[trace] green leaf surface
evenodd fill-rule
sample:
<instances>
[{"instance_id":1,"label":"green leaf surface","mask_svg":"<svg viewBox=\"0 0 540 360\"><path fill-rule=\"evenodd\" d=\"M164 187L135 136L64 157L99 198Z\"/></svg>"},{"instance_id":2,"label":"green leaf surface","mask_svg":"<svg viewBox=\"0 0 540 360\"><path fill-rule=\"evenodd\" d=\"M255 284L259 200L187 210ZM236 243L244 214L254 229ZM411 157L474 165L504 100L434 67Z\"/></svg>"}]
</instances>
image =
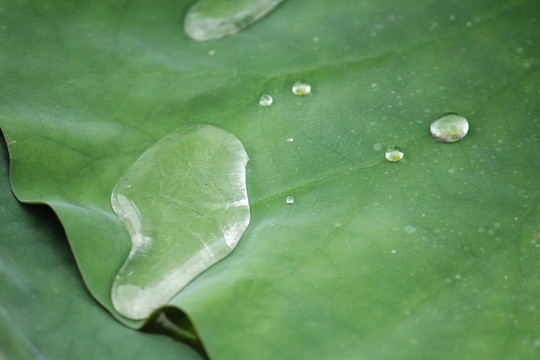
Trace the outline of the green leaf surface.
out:
<instances>
[{"instance_id":1,"label":"green leaf surface","mask_svg":"<svg viewBox=\"0 0 540 360\"><path fill-rule=\"evenodd\" d=\"M0 358L5 360L52 359L58 360L79 359L150 359L154 358L169 359L204 359L188 346L163 336L133 331L112 320L108 314L90 297L82 282L64 234L52 212L45 207L24 206L17 202L10 190L7 176L8 164L6 148L3 143L0 150Z\"/></svg>"},{"instance_id":2,"label":"green leaf surface","mask_svg":"<svg viewBox=\"0 0 540 360\"><path fill-rule=\"evenodd\" d=\"M540 357L540 259L539 154L540 4L536 1L439 1L413 0L398 6L395 1L286 1L255 25L235 35L214 41L194 42L182 32L182 19L193 1L51 2L2 2L0 17L0 122L10 150L12 188L20 201L49 203L62 222L85 283L95 299L127 326L142 326L115 313L110 300L112 280L130 251L130 237L112 210L109 199L116 182L144 151L178 126L199 123L213 124L239 137L251 159L246 172L252 223L232 254L195 279L170 302L189 315L211 359L419 359L532 359ZM428 132L431 122L450 111L469 119L469 135L454 144L436 142ZM405 152L403 160L392 164L383 157L386 146L397 145ZM311 94L294 96L290 88L297 80L311 83ZM270 94L274 100L269 108L257 105L261 94ZM286 196L294 196L295 204L286 204Z\"/></svg>"}]
</instances>

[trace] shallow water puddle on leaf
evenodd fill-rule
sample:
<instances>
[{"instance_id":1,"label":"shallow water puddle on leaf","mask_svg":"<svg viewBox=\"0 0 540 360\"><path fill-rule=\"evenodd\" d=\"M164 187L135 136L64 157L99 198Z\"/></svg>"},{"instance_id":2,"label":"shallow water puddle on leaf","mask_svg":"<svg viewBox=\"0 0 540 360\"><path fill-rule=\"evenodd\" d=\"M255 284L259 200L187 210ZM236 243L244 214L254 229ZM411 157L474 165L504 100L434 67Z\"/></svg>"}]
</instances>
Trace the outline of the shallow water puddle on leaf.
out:
<instances>
[{"instance_id":1,"label":"shallow water puddle on leaf","mask_svg":"<svg viewBox=\"0 0 540 360\"><path fill-rule=\"evenodd\" d=\"M111 199L112 207L129 232L132 242L132 251L114 279L111 297L115 309L124 316L134 319L143 319L158 307L163 305L196 276L231 252L249 224L250 214L246 188L245 171L248 157L241 142L233 135L222 129L209 125L194 125L176 129L147 150L127 171L114 188Z\"/></svg>"},{"instance_id":2,"label":"shallow water puddle on leaf","mask_svg":"<svg viewBox=\"0 0 540 360\"><path fill-rule=\"evenodd\" d=\"M202 41L217 39L225 36L234 34L243 28L253 23L268 13L284 0L230 0L226 1L218 0L200 0L193 5L188 11L185 17L184 25L184 29L187 35L195 40Z\"/></svg>"}]
</instances>

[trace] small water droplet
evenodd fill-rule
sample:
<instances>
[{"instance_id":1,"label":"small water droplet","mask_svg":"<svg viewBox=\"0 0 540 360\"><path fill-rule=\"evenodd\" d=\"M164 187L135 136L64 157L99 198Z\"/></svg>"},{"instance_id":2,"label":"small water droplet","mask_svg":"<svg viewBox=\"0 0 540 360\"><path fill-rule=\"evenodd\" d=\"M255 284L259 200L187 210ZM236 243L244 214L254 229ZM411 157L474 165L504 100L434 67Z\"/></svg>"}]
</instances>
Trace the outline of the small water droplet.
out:
<instances>
[{"instance_id":1,"label":"small water droplet","mask_svg":"<svg viewBox=\"0 0 540 360\"><path fill-rule=\"evenodd\" d=\"M215 55L216 51L215 53L215 50L210 50L208 53L209 56L211 56Z\"/></svg>"},{"instance_id":2,"label":"small water droplet","mask_svg":"<svg viewBox=\"0 0 540 360\"><path fill-rule=\"evenodd\" d=\"M430 127L430 131L434 139L438 141L447 143L450 142L455 142L463 138L467 133L469 128L469 124L467 120L462 116L454 113L444 115L432 123Z\"/></svg>"},{"instance_id":3,"label":"small water droplet","mask_svg":"<svg viewBox=\"0 0 540 360\"><path fill-rule=\"evenodd\" d=\"M287 196L286 199L286 203L289 204L294 204L295 200L293 196Z\"/></svg>"},{"instance_id":4,"label":"small water droplet","mask_svg":"<svg viewBox=\"0 0 540 360\"><path fill-rule=\"evenodd\" d=\"M381 150L382 149L382 145L379 143L377 143L373 145L373 149L377 151Z\"/></svg>"},{"instance_id":5,"label":"small water droplet","mask_svg":"<svg viewBox=\"0 0 540 360\"><path fill-rule=\"evenodd\" d=\"M290 143L295 141L294 140L293 138L287 138L287 140L286 141Z\"/></svg>"},{"instance_id":6,"label":"small water droplet","mask_svg":"<svg viewBox=\"0 0 540 360\"><path fill-rule=\"evenodd\" d=\"M273 103L273 99L270 95L266 94L265 94L261 96L259 100L259 104L262 106L269 106Z\"/></svg>"},{"instance_id":7,"label":"small water droplet","mask_svg":"<svg viewBox=\"0 0 540 360\"><path fill-rule=\"evenodd\" d=\"M295 83L292 88L292 92L296 95L306 95L310 93L311 91L311 85L303 82L295 82Z\"/></svg>"},{"instance_id":8,"label":"small water droplet","mask_svg":"<svg viewBox=\"0 0 540 360\"><path fill-rule=\"evenodd\" d=\"M400 161L403 157L403 153L401 149L399 147L395 146L389 146L385 154L386 159L391 162L395 162Z\"/></svg>"},{"instance_id":9,"label":"small water droplet","mask_svg":"<svg viewBox=\"0 0 540 360\"><path fill-rule=\"evenodd\" d=\"M391 254L396 254L397 250L393 249L392 251L391 249Z\"/></svg>"},{"instance_id":10,"label":"small water droplet","mask_svg":"<svg viewBox=\"0 0 540 360\"><path fill-rule=\"evenodd\" d=\"M406 232L410 234L416 232L416 227L412 226L408 225L410 226L405 226L404 229Z\"/></svg>"}]
</instances>

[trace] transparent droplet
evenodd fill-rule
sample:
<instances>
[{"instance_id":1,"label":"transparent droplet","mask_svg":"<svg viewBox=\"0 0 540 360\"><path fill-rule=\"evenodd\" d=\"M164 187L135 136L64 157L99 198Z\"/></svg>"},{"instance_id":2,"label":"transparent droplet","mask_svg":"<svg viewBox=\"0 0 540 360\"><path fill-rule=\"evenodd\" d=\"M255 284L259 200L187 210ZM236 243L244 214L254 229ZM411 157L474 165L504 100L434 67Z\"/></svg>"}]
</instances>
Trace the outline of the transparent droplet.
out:
<instances>
[{"instance_id":1,"label":"transparent droplet","mask_svg":"<svg viewBox=\"0 0 540 360\"><path fill-rule=\"evenodd\" d=\"M295 200L293 196L287 196L286 199L286 203L289 204L294 204Z\"/></svg>"},{"instance_id":2,"label":"transparent droplet","mask_svg":"<svg viewBox=\"0 0 540 360\"><path fill-rule=\"evenodd\" d=\"M286 141L290 143L295 141L294 140L293 138L287 138L287 140Z\"/></svg>"},{"instance_id":3,"label":"transparent droplet","mask_svg":"<svg viewBox=\"0 0 540 360\"><path fill-rule=\"evenodd\" d=\"M404 229L406 232L410 234L416 232L416 227L409 225L407 226L405 226Z\"/></svg>"},{"instance_id":4,"label":"transparent droplet","mask_svg":"<svg viewBox=\"0 0 540 360\"><path fill-rule=\"evenodd\" d=\"M273 100L274 99L270 96L271 95L265 94L261 96L259 100L259 104L262 106L269 106L272 104Z\"/></svg>"},{"instance_id":5,"label":"transparent droplet","mask_svg":"<svg viewBox=\"0 0 540 360\"><path fill-rule=\"evenodd\" d=\"M292 88L292 92L296 95L306 95L310 93L311 91L311 85L303 82L295 82L295 83Z\"/></svg>"},{"instance_id":6,"label":"transparent droplet","mask_svg":"<svg viewBox=\"0 0 540 360\"><path fill-rule=\"evenodd\" d=\"M131 238L132 248L127 258L115 278L112 286L111 297L113 305L118 312L131 319L144 319L154 310L163 305L195 277L231 252L249 224L250 214L246 188L245 171L248 157L241 142L233 135L222 129L208 125L195 125L180 128L170 133L144 152L119 180L112 193L111 206L125 226Z\"/></svg>"},{"instance_id":7,"label":"transparent droplet","mask_svg":"<svg viewBox=\"0 0 540 360\"><path fill-rule=\"evenodd\" d=\"M462 116L454 113L450 113L442 116L431 124L430 131L434 139L438 141L447 143L450 142L455 142L463 138L467 133L469 128L469 124L467 120Z\"/></svg>"},{"instance_id":8,"label":"transparent droplet","mask_svg":"<svg viewBox=\"0 0 540 360\"><path fill-rule=\"evenodd\" d=\"M255 22L268 13L283 0L229 0L225 1L219 0L199 0L187 11L184 22L184 29L187 35L193 39L199 41L204 41L216 39L233 34Z\"/></svg>"},{"instance_id":9,"label":"transparent droplet","mask_svg":"<svg viewBox=\"0 0 540 360\"><path fill-rule=\"evenodd\" d=\"M401 149L399 147L395 146L389 146L385 153L385 156L387 160L392 162L396 162L402 159L403 157L403 153Z\"/></svg>"}]
</instances>

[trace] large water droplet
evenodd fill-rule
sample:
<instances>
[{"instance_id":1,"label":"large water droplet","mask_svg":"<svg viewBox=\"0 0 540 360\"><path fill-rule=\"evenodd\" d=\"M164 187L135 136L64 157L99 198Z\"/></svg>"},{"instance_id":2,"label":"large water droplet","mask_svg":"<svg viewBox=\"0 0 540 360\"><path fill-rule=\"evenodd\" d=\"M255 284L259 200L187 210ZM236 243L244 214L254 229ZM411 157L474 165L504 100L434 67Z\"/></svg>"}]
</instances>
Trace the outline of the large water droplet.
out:
<instances>
[{"instance_id":1,"label":"large water droplet","mask_svg":"<svg viewBox=\"0 0 540 360\"><path fill-rule=\"evenodd\" d=\"M143 319L158 307L163 305L197 275L230 253L249 224L250 217L245 178L245 169L248 157L241 142L234 136L222 129L208 125L196 125L180 128L170 133L147 150L127 171L114 188L111 199L112 207L126 227L132 242L132 251L114 279L111 296L115 309L128 318Z\"/></svg>"},{"instance_id":2,"label":"large water droplet","mask_svg":"<svg viewBox=\"0 0 540 360\"><path fill-rule=\"evenodd\" d=\"M311 91L311 85L303 82L295 82L292 88L292 92L296 95L306 95L310 93Z\"/></svg>"},{"instance_id":3,"label":"large water droplet","mask_svg":"<svg viewBox=\"0 0 540 360\"><path fill-rule=\"evenodd\" d=\"M243 28L253 23L268 13L283 0L199 0L190 8L186 14L184 24L184 29L188 36L195 40L202 41L216 39L236 33Z\"/></svg>"},{"instance_id":4,"label":"large water droplet","mask_svg":"<svg viewBox=\"0 0 540 360\"><path fill-rule=\"evenodd\" d=\"M430 131L434 139L441 142L455 142L463 138L467 133L469 128L469 124L467 120L462 116L454 113L450 113L442 116L431 124Z\"/></svg>"},{"instance_id":5,"label":"large water droplet","mask_svg":"<svg viewBox=\"0 0 540 360\"><path fill-rule=\"evenodd\" d=\"M400 161L403 157L403 153L401 149L399 147L395 146L391 146L386 150L385 155L386 159L391 162L395 162Z\"/></svg>"},{"instance_id":6,"label":"large water droplet","mask_svg":"<svg viewBox=\"0 0 540 360\"><path fill-rule=\"evenodd\" d=\"M273 100L274 99L270 96L271 95L265 94L261 96L259 100L259 104L262 106L269 106L272 104Z\"/></svg>"}]
</instances>

